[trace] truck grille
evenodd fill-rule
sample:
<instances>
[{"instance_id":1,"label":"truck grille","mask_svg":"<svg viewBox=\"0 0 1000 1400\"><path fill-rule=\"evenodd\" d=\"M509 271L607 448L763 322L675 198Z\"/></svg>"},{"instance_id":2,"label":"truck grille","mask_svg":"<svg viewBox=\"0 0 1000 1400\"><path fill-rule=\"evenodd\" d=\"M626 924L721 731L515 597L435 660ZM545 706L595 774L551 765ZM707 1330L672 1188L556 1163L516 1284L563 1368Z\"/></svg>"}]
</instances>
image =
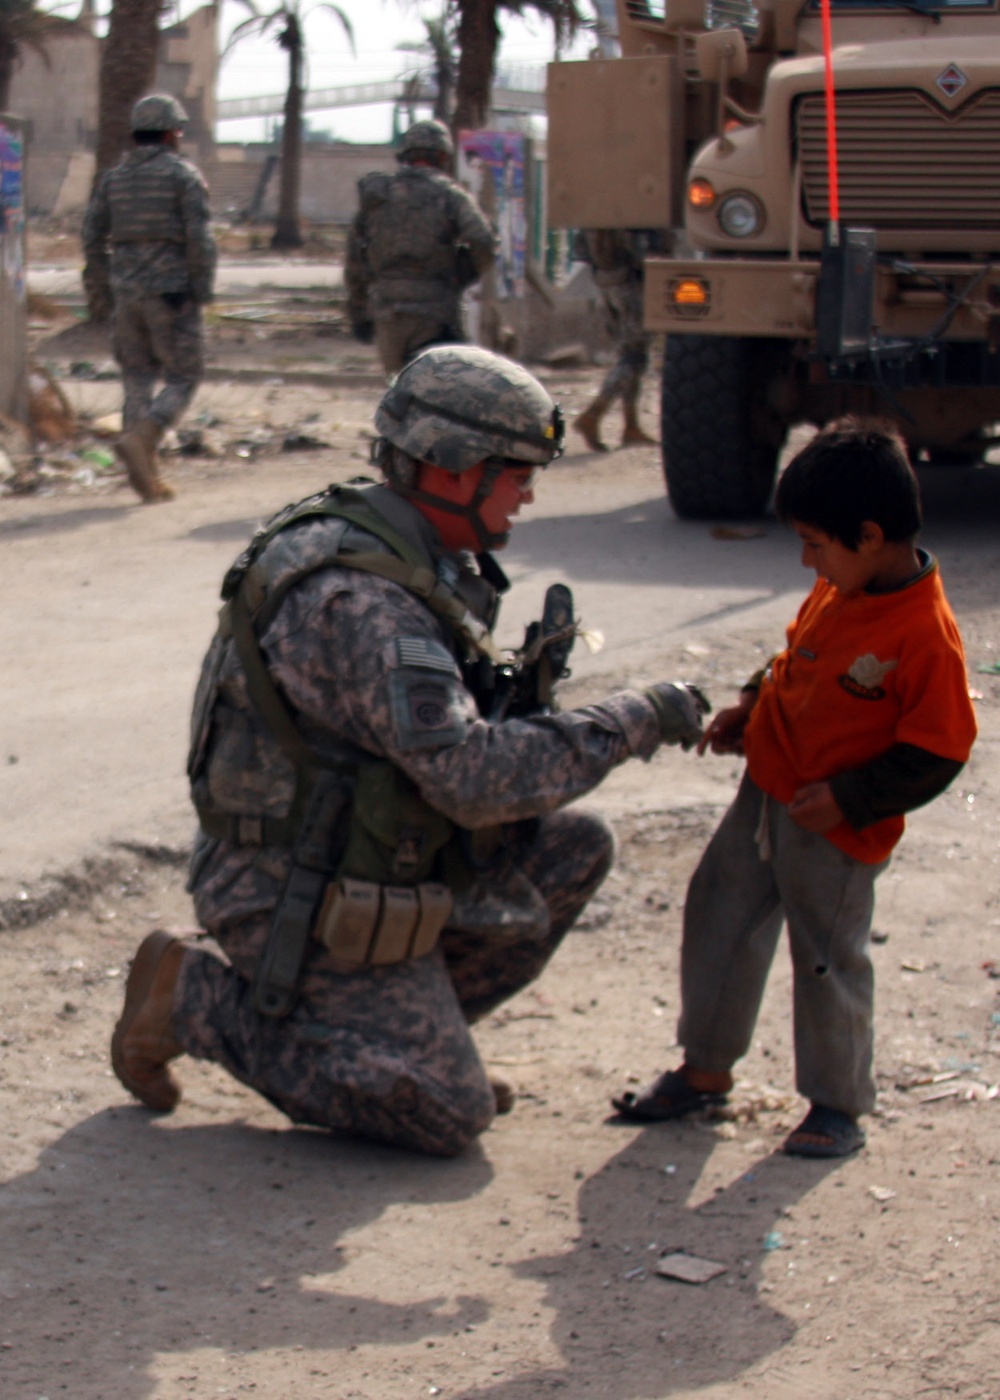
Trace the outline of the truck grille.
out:
<instances>
[{"instance_id":1,"label":"truck grille","mask_svg":"<svg viewBox=\"0 0 1000 1400\"><path fill-rule=\"evenodd\" d=\"M985 90L957 112L945 113L933 99L917 89L882 92L850 92L837 95L837 126L841 219L881 229L994 229L1000 222L1000 182L994 175L1000 168L1000 90ZM795 133L802 170L803 206L808 223L819 226L829 220L829 203L824 99L819 93L800 98L795 110Z\"/></svg>"}]
</instances>

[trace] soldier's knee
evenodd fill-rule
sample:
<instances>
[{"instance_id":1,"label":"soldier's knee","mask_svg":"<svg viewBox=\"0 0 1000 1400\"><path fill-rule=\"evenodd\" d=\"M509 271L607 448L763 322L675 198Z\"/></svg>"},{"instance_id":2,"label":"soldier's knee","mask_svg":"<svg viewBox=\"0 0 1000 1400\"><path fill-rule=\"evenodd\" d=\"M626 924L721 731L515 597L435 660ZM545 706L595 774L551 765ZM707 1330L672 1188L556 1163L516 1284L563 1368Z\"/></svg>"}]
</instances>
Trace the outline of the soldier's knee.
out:
<instances>
[{"instance_id":1,"label":"soldier's knee","mask_svg":"<svg viewBox=\"0 0 1000 1400\"><path fill-rule=\"evenodd\" d=\"M578 849L588 856L593 878L603 879L613 864L616 848L614 835L608 824L600 817L592 813L579 813L574 815L580 824L577 836Z\"/></svg>"}]
</instances>

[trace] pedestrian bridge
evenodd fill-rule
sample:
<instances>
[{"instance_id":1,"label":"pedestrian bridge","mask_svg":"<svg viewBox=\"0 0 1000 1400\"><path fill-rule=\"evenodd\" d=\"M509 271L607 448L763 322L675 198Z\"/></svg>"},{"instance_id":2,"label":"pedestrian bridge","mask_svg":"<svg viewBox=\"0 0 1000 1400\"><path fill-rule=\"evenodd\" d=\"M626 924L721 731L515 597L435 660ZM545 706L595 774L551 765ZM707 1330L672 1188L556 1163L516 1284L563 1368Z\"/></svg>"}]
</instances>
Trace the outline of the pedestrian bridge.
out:
<instances>
[{"instance_id":1,"label":"pedestrian bridge","mask_svg":"<svg viewBox=\"0 0 1000 1400\"><path fill-rule=\"evenodd\" d=\"M303 96L304 110L315 111L379 104L434 103L437 86L422 79L399 78L393 80L306 90ZM494 112L545 113L545 68L541 66L520 66L505 71L493 89L491 106ZM224 99L217 103L216 120L223 121L282 114L284 108L285 93L266 96Z\"/></svg>"}]
</instances>

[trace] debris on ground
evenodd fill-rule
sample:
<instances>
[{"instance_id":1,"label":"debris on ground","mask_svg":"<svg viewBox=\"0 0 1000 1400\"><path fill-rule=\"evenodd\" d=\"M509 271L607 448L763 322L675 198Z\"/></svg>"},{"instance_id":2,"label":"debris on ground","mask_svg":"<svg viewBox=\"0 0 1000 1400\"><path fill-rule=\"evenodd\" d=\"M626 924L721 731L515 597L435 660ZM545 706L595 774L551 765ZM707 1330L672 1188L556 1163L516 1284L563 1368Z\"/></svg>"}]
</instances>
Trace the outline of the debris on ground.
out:
<instances>
[{"instance_id":1,"label":"debris on ground","mask_svg":"<svg viewBox=\"0 0 1000 1400\"><path fill-rule=\"evenodd\" d=\"M655 1270L657 1275L693 1284L703 1284L728 1271L727 1266L718 1262L679 1252L674 1252L662 1256L657 1262Z\"/></svg>"},{"instance_id":2,"label":"debris on ground","mask_svg":"<svg viewBox=\"0 0 1000 1400\"><path fill-rule=\"evenodd\" d=\"M76 419L69 401L48 370L36 364L30 364L27 377L28 419L36 441L44 443L62 443L72 439L76 430Z\"/></svg>"}]
</instances>

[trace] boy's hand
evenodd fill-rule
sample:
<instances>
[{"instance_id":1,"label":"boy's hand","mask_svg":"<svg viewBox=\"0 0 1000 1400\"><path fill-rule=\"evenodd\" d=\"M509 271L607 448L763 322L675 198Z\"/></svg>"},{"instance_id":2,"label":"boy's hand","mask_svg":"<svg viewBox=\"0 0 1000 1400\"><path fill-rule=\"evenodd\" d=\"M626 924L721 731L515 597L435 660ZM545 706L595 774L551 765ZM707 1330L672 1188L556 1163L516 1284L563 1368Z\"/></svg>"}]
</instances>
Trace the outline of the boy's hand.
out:
<instances>
[{"instance_id":1,"label":"boy's hand","mask_svg":"<svg viewBox=\"0 0 1000 1400\"><path fill-rule=\"evenodd\" d=\"M844 816L833 795L830 783L824 782L805 785L795 793L788 807L789 813L795 822L805 830L817 834L824 834L845 820Z\"/></svg>"},{"instance_id":2,"label":"boy's hand","mask_svg":"<svg viewBox=\"0 0 1000 1400\"><path fill-rule=\"evenodd\" d=\"M735 706L719 711L708 726L697 747L698 754L702 756L709 747L715 754L741 754L743 750L743 734L756 698L756 693L746 692L748 699Z\"/></svg>"}]
</instances>

